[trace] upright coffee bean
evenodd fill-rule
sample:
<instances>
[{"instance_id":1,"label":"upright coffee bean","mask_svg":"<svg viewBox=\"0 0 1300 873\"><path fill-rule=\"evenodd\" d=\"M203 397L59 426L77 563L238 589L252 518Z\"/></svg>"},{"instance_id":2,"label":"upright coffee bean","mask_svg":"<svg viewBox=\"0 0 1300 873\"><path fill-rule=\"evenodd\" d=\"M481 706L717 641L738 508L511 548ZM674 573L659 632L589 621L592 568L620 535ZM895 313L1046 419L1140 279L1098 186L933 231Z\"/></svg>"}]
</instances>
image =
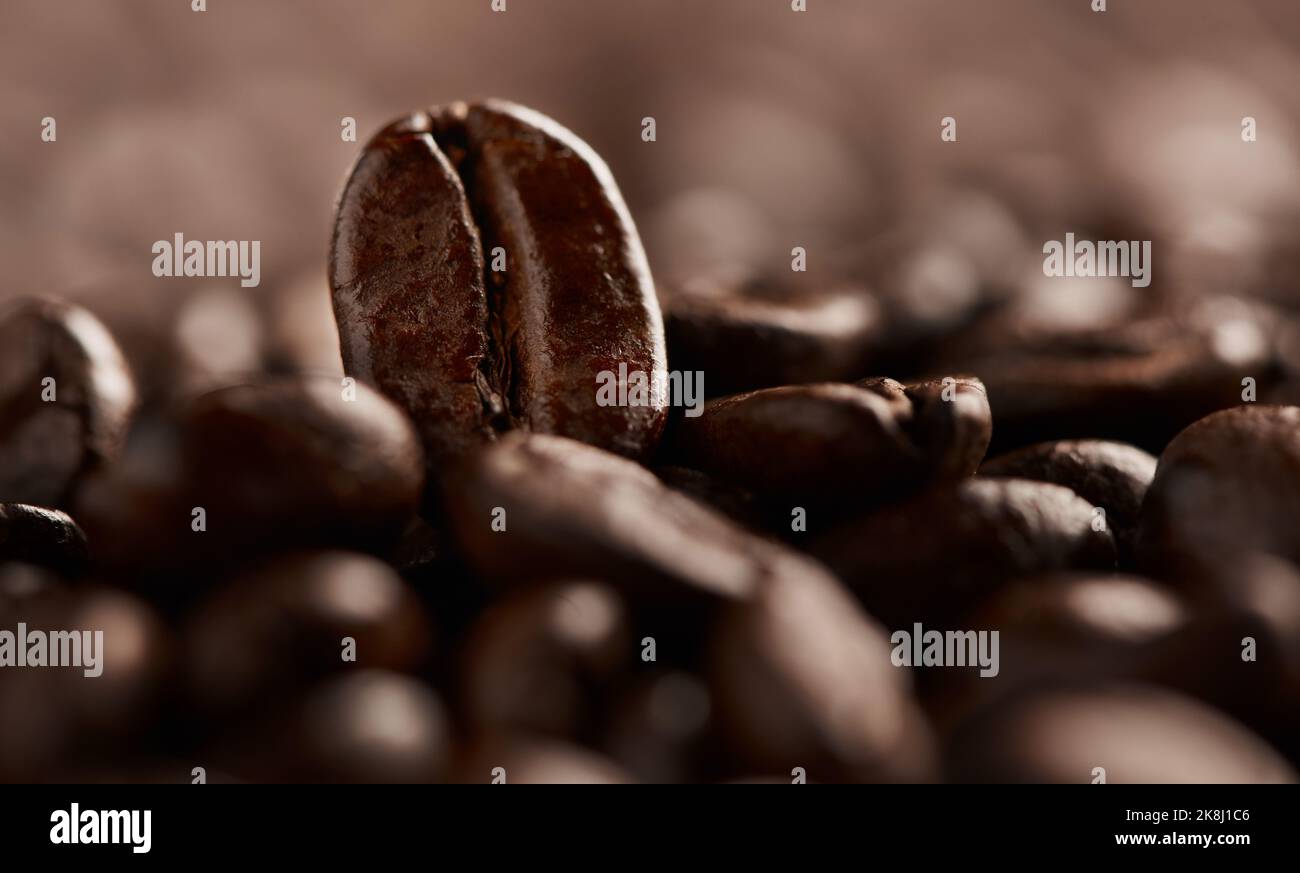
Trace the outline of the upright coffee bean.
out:
<instances>
[{"instance_id":1,"label":"upright coffee bean","mask_svg":"<svg viewBox=\"0 0 1300 873\"><path fill-rule=\"evenodd\" d=\"M77 306L50 299L27 299L8 305L0 315L0 500L50 507L66 507L82 474L116 455L123 441L136 396L133 380L118 346L106 329L91 313Z\"/></svg>"},{"instance_id":2,"label":"upright coffee bean","mask_svg":"<svg viewBox=\"0 0 1300 873\"><path fill-rule=\"evenodd\" d=\"M512 104L494 101L478 104L456 103L399 119L374 136L358 159L340 200L332 241L330 276L346 371L379 387L412 415L433 464L492 440L501 431L515 428L563 435L637 459L653 451L666 420L666 398L655 392L645 405L600 406L596 399L597 378L601 372L640 371L647 380L663 379L666 366L661 316L639 236L606 165L585 143L546 116Z\"/></svg>"}]
</instances>

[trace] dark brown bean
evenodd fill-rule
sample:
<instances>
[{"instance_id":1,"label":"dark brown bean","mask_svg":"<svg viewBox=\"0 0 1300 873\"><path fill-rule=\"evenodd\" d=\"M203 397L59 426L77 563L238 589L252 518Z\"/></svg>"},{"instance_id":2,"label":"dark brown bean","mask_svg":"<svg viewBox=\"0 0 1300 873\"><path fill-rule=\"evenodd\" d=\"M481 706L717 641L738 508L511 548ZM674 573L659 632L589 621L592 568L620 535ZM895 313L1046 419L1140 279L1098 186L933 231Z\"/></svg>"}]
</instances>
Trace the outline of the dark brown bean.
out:
<instances>
[{"instance_id":1,"label":"dark brown bean","mask_svg":"<svg viewBox=\"0 0 1300 873\"><path fill-rule=\"evenodd\" d=\"M117 345L102 324L86 309L51 299L26 299L7 305L0 315L0 501L32 504L47 507L66 507L80 478L91 469L118 454L136 398L133 380Z\"/></svg>"},{"instance_id":2,"label":"dark brown bean","mask_svg":"<svg viewBox=\"0 0 1300 873\"><path fill-rule=\"evenodd\" d=\"M626 687L609 706L610 721L601 746L621 765L625 767L642 783L679 783L696 781L701 768L712 762L708 743L713 732L711 695L706 684L694 675L682 672L668 672L654 675Z\"/></svg>"},{"instance_id":3,"label":"dark brown bean","mask_svg":"<svg viewBox=\"0 0 1300 873\"><path fill-rule=\"evenodd\" d=\"M87 557L87 544L85 534L71 517L64 512L19 504L0 503L0 562L11 561L27 562L47 566L65 573L77 572L84 567Z\"/></svg>"},{"instance_id":4,"label":"dark brown bean","mask_svg":"<svg viewBox=\"0 0 1300 873\"><path fill-rule=\"evenodd\" d=\"M223 388L188 402L170 419L154 423L129 445L127 461L86 485L78 506L91 539L101 545L95 556L114 566L179 568L205 562L229 563L253 554L300 545L334 545L381 551L391 548L417 508L423 491L424 467L418 439L403 413L378 393L360 384L346 387L330 377L293 377ZM198 530L197 510L202 508L206 530Z\"/></svg>"},{"instance_id":5,"label":"dark brown bean","mask_svg":"<svg viewBox=\"0 0 1300 873\"><path fill-rule=\"evenodd\" d=\"M812 550L845 581L871 614L892 627L910 627L915 621L940 627L957 620L1013 577L1067 569L1114 569L1116 557L1111 533L1095 529L1093 507L1069 489L1052 484L1019 480L975 479L932 489L907 501L846 523L817 542Z\"/></svg>"},{"instance_id":6,"label":"dark brown bean","mask_svg":"<svg viewBox=\"0 0 1300 873\"><path fill-rule=\"evenodd\" d=\"M881 328L877 304L866 289L846 282L806 292L792 283L756 278L737 280L726 277L702 277L673 288L664 295L665 327L669 352L675 370L703 372L705 396L713 397L775 386L854 379L864 375Z\"/></svg>"},{"instance_id":7,"label":"dark brown bean","mask_svg":"<svg viewBox=\"0 0 1300 873\"><path fill-rule=\"evenodd\" d=\"M612 589L594 583L572 582L513 592L491 607L471 630L462 650L461 699L465 719L479 728L514 729L563 736L577 736L590 731L595 721L601 692L616 670L628 664L634 651L624 607Z\"/></svg>"},{"instance_id":8,"label":"dark brown bean","mask_svg":"<svg viewBox=\"0 0 1300 873\"><path fill-rule=\"evenodd\" d=\"M888 639L880 627L864 616L838 584L831 580L786 578L761 586L754 598L728 607L713 638L710 676L718 718L739 773L789 774L796 767L803 767L811 781L922 781L932 776L933 752L927 727L911 695L908 674L891 663Z\"/></svg>"},{"instance_id":9,"label":"dark brown bean","mask_svg":"<svg viewBox=\"0 0 1300 873\"><path fill-rule=\"evenodd\" d=\"M875 379L854 385L829 383L766 389L710 401L701 416L681 420L675 444L682 462L761 494L796 499L830 497L862 506L935 479L971 476L989 441L991 418L981 383L967 376L904 386L890 379Z\"/></svg>"},{"instance_id":10,"label":"dark brown bean","mask_svg":"<svg viewBox=\"0 0 1300 873\"><path fill-rule=\"evenodd\" d=\"M443 781L451 760L450 725L444 706L430 687L412 678L379 670L364 670L329 679L215 748L210 757L234 776L252 781L331 783L426 783Z\"/></svg>"},{"instance_id":11,"label":"dark brown bean","mask_svg":"<svg viewBox=\"0 0 1300 873\"><path fill-rule=\"evenodd\" d=\"M330 674L362 668L403 671L418 668L430 651L432 630L419 600L389 565L367 555L327 551L286 554L246 571L222 586L192 617L185 635L190 697L201 711L227 712L270 703L276 696ZM344 638L352 638L354 660L344 660Z\"/></svg>"},{"instance_id":12,"label":"dark brown bean","mask_svg":"<svg viewBox=\"0 0 1300 873\"><path fill-rule=\"evenodd\" d=\"M0 599L0 629L15 635L14 646L21 645L16 635L20 622L31 633L51 635L58 632L80 634L81 646L67 650L74 654L80 648L82 666L41 667L8 665L0 670L0 782L41 778L76 754L106 755L137 736L156 714L171 658L169 634L151 608L124 592L103 588L66 588L55 585L39 585L23 594ZM94 633L102 632L101 645L95 646ZM92 649L85 648L88 633ZM87 675L88 668L99 675Z\"/></svg>"},{"instance_id":13,"label":"dark brown bean","mask_svg":"<svg viewBox=\"0 0 1300 873\"><path fill-rule=\"evenodd\" d=\"M1300 561L1300 407L1245 406L1214 413L1181 432L1164 451L1143 507L1139 557L1155 574L1167 575L1178 558L1261 551Z\"/></svg>"},{"instance_id":14,"label":"dark brown bean","mask_svg":"<svg viewBox=\"0 0 1300 873\"><path fill-rule=\"evenodd\" d=\"M524 734L488 733L474 737L457 750L453 781L463 784L625 784L634 780L614 763L596 752L558 740L551 740Z\"/></svg>"},{"instance_id":15,"label":"dark brown bean","mask_svg":"<svg viewBox=\"0 0 1300 873\"><path fill-rule=\"evenodd\" d=\"M1131 566L1142 502L1155 473L1157 458L1142 450L1126 444L1094 440L1067 440L1036 444L989 460L980 467L980 476L1027 479L1048 482L1068 487L1097 507L1105 510L1107 527L1114 533L1123 566Z\"/></svg>"},{"instance_id":16,"label":"dark brown bean","mask_svg":"<svg viewBox=\"0 0 1300 873\"><path fill-rule=\"evenodd\" d=\"M654 379L666 375L663 330L655 292L636 230L607 167L584 142L547 117L513 104L493 101L479 104L456 103L397 120L374 137L360 156L341 198L333 235L330 274L346 372L376 385L409 412L418 427L433 465L491 440L502 429L517 428L564 435L632 457L643 458L654 449L666 420L666 397L642 406L598 406L596 396L597 375L624 366ZM506 269L493 270L494 248L504 248Z\"/></svg>"},{"instance_id":17,"label":"dark brown bean","mask_svg":"<svg viewBox=\"0 0 1300 873\"><path fill-rule=\"evenodd\" d=\"M1091 783L1103 778L1106 783L1293 783L1297 774L1267 743L1218 711L1176 693L1141 685L1102 684L1073 687L1035 688L998 703L976 717L953 740L948 752L949 777L957 782Z\"/></svg>"},{"instance_id":18,"label":"dark brown bean","mask_svg":"<svg viewBox=\"0 0 1300 873\"><path fill-rule=\"evenodd\" d=\"M562 437L515 432L478 456L449 487L447 513L462 551L474 567L491 578L516 583L532 578L603 578L637 602L709 603L749 597L766 581L785 576L814 579L826 576L815 562L749 534L701 504L662 485L650 471L617 456ZM505 528L493 530L494 519Z\"/></svg>"}]
</instances>

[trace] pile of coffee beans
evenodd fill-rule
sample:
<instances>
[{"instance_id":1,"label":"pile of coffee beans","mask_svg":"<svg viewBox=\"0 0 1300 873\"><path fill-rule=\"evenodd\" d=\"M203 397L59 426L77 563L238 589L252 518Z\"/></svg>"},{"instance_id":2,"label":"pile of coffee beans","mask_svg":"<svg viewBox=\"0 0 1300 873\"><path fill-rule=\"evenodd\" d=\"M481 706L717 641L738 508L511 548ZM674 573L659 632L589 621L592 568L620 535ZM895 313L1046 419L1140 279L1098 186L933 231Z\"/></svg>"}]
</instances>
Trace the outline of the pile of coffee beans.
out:
<instances>
[{"instance_id":1,"label":"pile of coffee beans","mask_svg":"<svg viewBox=\"0 0 1300 873\"><path fill-rule=\"evenodd\" d=\"M1026 233L996 191L953 194L952 210L979 227L940 240L913 221L866 243L857 267L832 276L746 264L654 284L636 227L606 164L576 135L529 108L493 101L442 106L395 120L366 142L339 197L327 275L343 366L341 374L285 362L159 394L134 377L116 340L90 311L52 299L26 299L0 311L0 781L595 782L1295 782L1300 745L1300 408L1266 402L1289 394L1287 330L1295 317L1280 303L1122 287L1103 293L1071 286L1069 306L1016 267ZM1001 241L993 259L961 247L972 238Z\"/></svg>"}]
</instances>

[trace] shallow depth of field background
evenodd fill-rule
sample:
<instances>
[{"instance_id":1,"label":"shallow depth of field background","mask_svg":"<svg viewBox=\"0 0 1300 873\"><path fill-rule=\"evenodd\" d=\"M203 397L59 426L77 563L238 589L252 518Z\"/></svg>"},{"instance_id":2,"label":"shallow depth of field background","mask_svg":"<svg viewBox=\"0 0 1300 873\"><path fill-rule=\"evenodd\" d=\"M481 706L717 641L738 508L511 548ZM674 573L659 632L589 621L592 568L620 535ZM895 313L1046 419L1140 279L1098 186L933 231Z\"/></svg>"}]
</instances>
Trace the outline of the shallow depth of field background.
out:
<instances>
[{"instance_id":1,"label":"shallow depth of field background","mask_svg":"<svg viewBox=\"0 0 1300 873\"><path fill-rule=\"evenodd\" d=\"M1127 238L1156 238L1156 288L1177 280L1247 285L1286 242L1279 233L1300 211L1300 11L1293 0L1111 0L1108 13L1093 13L1087 0L810 0L808 13L791 13L787 0L509 0L508 13L491 13L489 0L209 0L207 13L192 13L188 0L6 0L0 37L0 258L5 270L0 296L48 292L85 302L117 331L149 390L168 343L182 346L195 374L243 373L271 363L336 370L323 272L332 203L360 144L340 141L340 118L356 117L361 140L401 111L456 99L495 95L535 106L575 130L607 158L629 202L661 282L721 263L782 264L794 244L808 247L810 271L854 273L861 244L895 226L947 185L976 182L1015 207L1031 254L1046 240L1121 220ZM242 291L236 279L155 279L150 244L179 232L192 239L256 239L262 242L262 286ZM1259 142L1242 143L1239 124L1246 114L1258 119ZM939 141L943 116L958 119L958 143ZM40 142L44 116L57 118L58 142ZM642 143L640 121L655 116L659 141Z\"/></svg>"}]
</instances>

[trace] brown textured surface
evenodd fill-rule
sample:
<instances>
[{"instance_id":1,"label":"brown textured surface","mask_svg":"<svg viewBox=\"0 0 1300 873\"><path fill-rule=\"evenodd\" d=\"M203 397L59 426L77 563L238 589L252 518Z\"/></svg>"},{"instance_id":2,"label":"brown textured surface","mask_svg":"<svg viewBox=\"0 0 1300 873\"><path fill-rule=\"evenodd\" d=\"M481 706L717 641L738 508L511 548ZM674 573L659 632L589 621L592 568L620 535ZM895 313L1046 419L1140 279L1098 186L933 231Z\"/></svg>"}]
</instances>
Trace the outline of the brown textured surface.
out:
<instances>
[{"instance_id":1,"label":"brown textured surface","mask_svg":"<svg viewBox=\"0 0 1300 873\"><path fill-rule=\"evenodd\" d=\"M367 145L340 200L332 246L331 278L346 367L396 398L417 422L434 463L458 456L509 427L563 435L639 459L653 451L666 420L666 397L645 406L599 407L596 401L597 374L624 366L657 379L665 375L663 328L649 270L632 221L605 164L581 140L543 115L511 104L492 100L482 104L453 104L393 122ZM491 270L494 248L506 251L506 270Z\"/></svg>"}]
</instances>

